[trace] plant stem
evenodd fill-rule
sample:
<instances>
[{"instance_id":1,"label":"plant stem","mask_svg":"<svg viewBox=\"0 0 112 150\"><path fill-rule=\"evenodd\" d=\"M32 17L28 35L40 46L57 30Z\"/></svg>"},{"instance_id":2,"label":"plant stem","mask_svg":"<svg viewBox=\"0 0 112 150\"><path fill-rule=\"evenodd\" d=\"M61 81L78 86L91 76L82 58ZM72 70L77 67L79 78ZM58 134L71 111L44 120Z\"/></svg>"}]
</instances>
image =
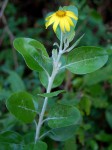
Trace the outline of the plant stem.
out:
<instances>
[{"instance_id":1,"label":"plant stem","mask_svg":"<svg viewBox=\"0 0 112 150\"><path fill-rule=\"evenodd\" d=\"M62 36L63 36L61 32L61 38L59 51L57 59L54 63L53 61L54 65L53 63L53 70L51 75L48 79L48 82L47 93L50 93L53 83L53 82L55 78L57 73L58 73L60 65L59 63L62 53L62 47L63 43L62 40ZM43 118L45 113L48 101L48 97L45 97L44 102L41 113L40 114L38 123L36 127L35 144L38 140L39 140L39 138L41 127L43 122Z\"/></svg>"},{"instance_id":2,"label":"plant stem","mask_svg":"<svg viewBox=\"0 0 112 150\"><path fill-rule=\"evenodd\" d=\"M41 113L39 119L38 125L37 126L36 131L35 144L36 142L37 141L39 137L40 131L41 128L44 115L47 105L48 101L48 97L46 97L44 101L44 102ZM54 75L52 75L49 79L48 88L47 89L47 93L50 93L53 81L54 81Z\"/></svg>"}]
</instances>

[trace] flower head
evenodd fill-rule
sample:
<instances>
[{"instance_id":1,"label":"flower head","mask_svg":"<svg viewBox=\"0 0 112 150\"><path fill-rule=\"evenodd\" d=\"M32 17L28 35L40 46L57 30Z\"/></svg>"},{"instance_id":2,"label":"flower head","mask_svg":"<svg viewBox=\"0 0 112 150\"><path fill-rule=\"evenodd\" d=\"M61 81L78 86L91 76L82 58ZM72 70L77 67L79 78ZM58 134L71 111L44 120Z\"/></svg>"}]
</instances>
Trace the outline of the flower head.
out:
<instances>
[{"instance_id":1,"label":"flower head","mask_svg":"<svg viewBox=\"0 0 112 150\"><path fill-rule=\"evenodd\" d=\"M46 24L45 24L47 29L52 23L53 25L53 29L56 33L57 26L58 27L59 25L62 31L63 32L68 31L69 32L70 31L70 27L73 26L74 28L75 25L73 21L74 20L78 20L78 18L75 14L74 12L70 11L66 10L68 11L64 10L59 10L57 11L51 15L46 18Z\"/></svg>"}]
</instances>

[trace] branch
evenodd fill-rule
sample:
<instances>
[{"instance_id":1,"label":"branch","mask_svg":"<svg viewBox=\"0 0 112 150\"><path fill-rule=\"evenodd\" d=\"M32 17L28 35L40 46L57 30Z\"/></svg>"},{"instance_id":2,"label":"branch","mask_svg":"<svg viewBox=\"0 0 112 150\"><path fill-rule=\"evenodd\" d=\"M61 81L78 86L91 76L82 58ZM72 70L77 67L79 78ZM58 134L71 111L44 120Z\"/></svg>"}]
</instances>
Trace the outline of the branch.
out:
<instances>
[{"instance_id":1,"label":"branch","mask_svg":"<svg viewBox=\"0 0 112 150\"><path fill-rule=\"evenodd\" d=\"M14 37L13 33L11 31L8 26L6 18L3 14L2 17L3 18L1 18L3 23L5 26L5 30L8 34L10 39L11 45L13 43Z\"/></svg>"},{"instance_id":2,"label":"branch","mask_svg":"<svg viewBox=\"0 0 112 150\"><path fill-rule=\"evenodd\" d=\"M8 3L8 0L5 0L2 6L0 13L0 17L1 19L4 13L4 11Z\"/></svg>"},{"instance_id":3,"label":"branch","mask_svg":"<svg viewBox=\"0 0 112 150\"><path fill-rule=\"evenodd\" d=\"M2 43L5 36L5 32L6 32L4 27L0 40L0 47Z\"/></svg>"},{"instance_id":4,"label":"branch","mask_svg":"<svg viewBox=\"0 0 112 150\"><path fill-rule=\"evenodd\" d=\"M13 56L15 68L15 70L18 66L18 64L16 52L14 48L13 49L13 44L14 36L9 27L5 16L4 13L6 7L8 3L8 0L5 0L2 6L0 13L0 18L2 21L5 27L4 26L5 30L5 33L6 31L9 37L10 41L10 42L12 46L12 50ZM2 37L1 41L2 41L4 37Z\"/></svg>"}]
</instances>

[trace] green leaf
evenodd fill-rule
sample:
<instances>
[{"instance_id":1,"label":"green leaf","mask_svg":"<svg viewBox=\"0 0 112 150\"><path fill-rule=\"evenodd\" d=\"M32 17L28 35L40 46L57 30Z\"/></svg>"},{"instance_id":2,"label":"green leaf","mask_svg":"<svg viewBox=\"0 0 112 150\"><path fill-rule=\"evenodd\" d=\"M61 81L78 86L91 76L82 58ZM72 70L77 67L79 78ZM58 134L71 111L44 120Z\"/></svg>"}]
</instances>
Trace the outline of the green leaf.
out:
<instances>
[{"instance_id":1,"label":"green leaf","mask_svg":"<svg viewBox=\"0 0 112 150\"><path fill-rule=\"evenodd\" d=\"M11 131L4 131L0 133L0 143L3 143L1 142L6 143L13 143L18 144L22 142L22 136L15 132Z\"/></svg>"},{"instance_id":2,"label":"green leaf","mask_svg":"<svg viewBox=\"0 0 112 150\"><path fill-rule=\"evenodd\" d=\"M80 77L78 77L74 79L73 78L72 83L73 87L78 88L82 85L83 81L84 80Z\"/></svg>"},{"instance_id":3,"label":"green leaf","mask_svg":"<svg viewBox=\"0 0 112 150\"><path fill-rule=\"evenodd\" d=\"M0 89L0 100L5 100L6 99L11 95L11 91L6 90L4 89Z\"/></svg>"},{"instance_id":4,"label":"green leaf","mask_svg":"<svg viewBox=\"0 0 112 150\"><path fill-rule=\"evenodd\" d=\"M54 80L52 88L58 87L63 81L65 77L65 70L64 69L62 70L57 74L55 79ZM40 73L39 71L39 77L42 84L45 88L47 88L48 82L48 78L46 74L45 75L45 71L41 71Z\"/></svg>"},{"instance_id":5,"label":"green leaf","mask_svg":"<svg viewBox=\"0 0 112 150\"><path fill-rule=\"evenodd\" d=\"M47 144L45 142L39 141L35 144L36 143L32 143L26 146L25 147L23 150L47 150Z\"/></svg>"},{"instance_id":6,"label":"green leaf","mask_svg":"<svg viewBox=\"0 0 112 150\"><path fill-rule=\"evenodd\" d=\"M56 141L65 141L69 139L74 136L78 127L77 125L70 125L72 126L67 126L65 127L52 129L48 135L50 138Z\"/></svg>"},{"instance_id":7,"label":"green leaf","mask_svg":"<svg viewBox=\"0 0 112 150\"><path fill-rule=\"evenodd\" d=\"M68 140L64 143L64 150L77 150L77 145L76 138L74 137Z\"/></svg>"},{"instance_id":8,"label":"green leaf","mask_svg":"<svg viewBox=\"0 0 112 150\"><path fill-rule=\"evenodd\" d=\"M112 128L112 104L111 107L110 105L106 111L106 118L108 123L111 128Z\"/></svg>"},{"instance_id":9,"label":"green leaf","mask_svg":"<svg viewBox=\"0 0 112 150\"><path fill-rule=\"evenodd\" d=\"M14 92L23 91L25 90L25 86L22 80L16 72L12 71L10 71L9 74L9 76L7 80L8 82L11 86L11 88Z\"/></svg>"},{"instance_id":10,"label":"green leaf","mask_svg":"<svg viewBox=\"0 0 112 150\"><path fill-rule=\"evenodd\" d=\"M24 58L26 63L30 69L38 71L47 70L46 68L48 67L49 69L48 64L49 66L51 62L46 50L44 46L39 42L33 39L29 38L16 38L14 41L14 47Z\"/></svg>"},{"instance_id":11,"label":"green leaf","mask_svg":"<svg viewBox=\"0 0 112 150\"><path fill-rule=\"evenodd\" d=\"M84 34L71 46L68 50L67 48L67 52L71 51L73 48L77 46L82 38L83 38Z\"/></svg>"},{"instance_id":12,"label":"green leaf","mask_svg":"<svg viewBox=\"0 0 112 150\"><path fill-rule=\"evenodd\" d=\"M96 141L94 140L89 140L87 144L89 149L94 150L98 150L99 148L99 147Z\"/></svg>"},{"instance_id":13,"label":"green leaf","mask_svg":"<svg viewBox=\"0 0 112 150\"><path fill-rule=\"evenodd\" d=\"M33 101L33 96L26 92L17 92L19 93L15 93L11 95L7 101L6 105L7 105L8 110L18 119L23 122L28 123L29 123L33 121L36 115L36 113Z\"/></svg>"},{"instance_id":14,"label":"green leaf","mask_svg":"<svg viewBox=\"0 0 112 150\"><path fill-rule=\"evenodd\" d=\"M112 142L112 135L110 134L108 134L103 131L101 131L101 132L95 135L95 137L98 141L107 142L109 143Z\"/></svg>"},{"instance_id":15,"label":"green leaf","mask_svg":"<svg viewBox=\"0 0 112 150\"><path fill-rule=\"evenodd\" d=\"M108 60L108 56L105 50L101 48L97 47L89 46L82 46L84 47L80 47L73 50L68 54L67 64L61 68L66 68L73 73L78 74L84 74L92 72L97 70L103 66L107 61Z\"/></svg>"},{"instance_id":16,"label":"green leaf","mask_svg":"<svg viewBox=\"0 0 112 150\"><path fill-rule=\"evenodd\" d=\"M108 98L104 96L100 98L99 96L99 98L95 97L96 98L92 97L91 100L92 98L92 105L96 108L102 108L100 109L104 108L108 108L106 107L109 105L107 99Z\"/></svg>"},{"instance_id":17,"label":"green leaf","mask_svg":"<svg viewBox=\"0 0 112 150\"><path fill-rule=\"evenodd\" d=\"M70 32L67 32L63 33L63 35L64 39L62 40L66 40L66 38L69 43L73 40L75 36L75 32L73 27L72 26ZM59 40L61 40L61 30L59 26L56 30L56 35Z\"/></svg>"},{"instance_id":18,"label":"green leaf","mask_svg":"<svg viewBox=\"0 0 112 150\"><path fill-rule=\"evenodd\" d=\"M23 142L22 144L23 141L22 136L19 134L15 132L11 131L4 131L0 133L0 150L23 150Z\"/></svg>"},{"instance_id":19,"label":"green leaf","mask_svg":"<svg viewBox=\"0 0 112 150\"><path fill-rule=\"evenodd\" d=\"M107 51L109 55L112 55L112 46L110 45L111 46L107 45Z\"/></svg>"},{"instance_id":20,"label":"green leaf","mask_svg":"<svg viewBox=\"0 0 112 150\"><path fill-rule=\"evenodd\" d=\"M57 87L62 84L62 83L64 79L66 74L65 73L65 69L60 71L59 72L56 76L53 83L53 88Z\"/></svg>"},{"instance_id":21,"label":"green leaf","mask_svg":"<svg viewBox=\"0 0 112 150\"><path fill-rule=\"evenodd\" d=\"M57 104L53 106L50 110L48 116L49 118L53 118L52 119L48 121L48 125L52 128L58 128L65 127L71 125L78 124L81 118L80 113L80 111L75 107L65 105L59 104Z\"/></svg>"},{"instance_id":22,"label":"green leaf","mask_svg":"<svg viewBox=\"0 0 112 150\"><path fill-rule=\"evenodd\" d=\"M83 97L80 102L79 105L81 109L85 111L86 115L89 115L90 114L91 106L91 100L87 97Z\"/></svg>"},{"instance_id":23,"label":"green leaf","mask_svg":"<svg viewBox=\"0 0 112 150\"><path fill-rule=\"evenodd\" d=\"M85 75L84 79L84 83L89 86L94 85L95 84L106 80L110 78L108 77L111 77L112 71L112 66L110 65L108 66L103 68L92 73Z\"/></svg>"},{"instance_id":24,"label":"green leaf","mask_svg":"<svg viewBox=\"0 0 112 150\"><path fill-rule=\"evenodd\" d=\"M67 40L69 43L73 40L75 36L75 32L73 28L71 28L70 32L65 32L63 36L66 40L67 38Z\"/></svg>"},{"instance_id":25,"label":"green leaf","mask_svg":"<svg viewBox=\"0 0 112 150\"><path fill-rule=\"evenodd\" d=\"M31 131L27 133L26 133L23 137L24 144L27 145L34 142L35 132L36 131Z\"/></svg>"},{"instance_id":26,"label":"green leaf","mask_svg":"<svg viewBox=\"0 0 112 150\"><path fill-rule=\"evenodd\" d=\"M65 90L57 90L59 91L49 93L37 94L38 95L44 97L53 97L59 95L61 93L65 92Z\"/></svg>"},{"instance_id":27,"label":"green leaf","mask_svg":"<svg viewBox=\"0 0 112 150\"><path fill-rule=\"evenodd\" d=\"M58 87L63 81L65 77L65 69L63 69L59 71L54 80L52 88ZM40 73L39 71L39 77L42 84L46 89L48 85L48 78L46 74L45 75L45 71L41 71ZM62 64L63 65L64 65L66 60L65 55L64 57L62 56L60 61Z\"/></svg>"},{"instance_id":28,"label":"green leaf","mask_svg":"<svg viewBox=\"0 0 112 150\"><path fill-rule=\"evenodd\" d=\"M8 143L0 143L0 150L23 150L23 145L21 144L22 145L18 144L10 143L12 144Z\"/></svg>"},{"instance_id":29,"label":"green leaf","mask_svg":"<svg viewBox=\"0 0 112 150\"><path fill-rule=\"evenodd\" d=\"M84 36L86 34L84 34L77 39L79 40L75 40L77 41L73 44L74 46L75 47L76 47Z\"/></svg>"}]
</instances>

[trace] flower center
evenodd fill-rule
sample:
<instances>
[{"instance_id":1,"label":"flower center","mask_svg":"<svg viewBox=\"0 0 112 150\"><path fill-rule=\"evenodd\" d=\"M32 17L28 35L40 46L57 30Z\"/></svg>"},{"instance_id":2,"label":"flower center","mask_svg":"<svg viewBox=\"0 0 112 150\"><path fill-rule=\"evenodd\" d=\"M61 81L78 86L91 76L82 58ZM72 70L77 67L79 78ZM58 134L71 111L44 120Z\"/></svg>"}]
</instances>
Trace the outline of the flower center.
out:
<instances>
[{"instance_id":1,"label":"flower center","mask_svg":"<svg viewBox=\"0 0 112 150\"><path fill-rule=\"evenodd\" d=\"M64 17L66 14L66 12L62 10L58 10L56 13L57 16L60 17Z\"/></svg>"}]
</instances>

